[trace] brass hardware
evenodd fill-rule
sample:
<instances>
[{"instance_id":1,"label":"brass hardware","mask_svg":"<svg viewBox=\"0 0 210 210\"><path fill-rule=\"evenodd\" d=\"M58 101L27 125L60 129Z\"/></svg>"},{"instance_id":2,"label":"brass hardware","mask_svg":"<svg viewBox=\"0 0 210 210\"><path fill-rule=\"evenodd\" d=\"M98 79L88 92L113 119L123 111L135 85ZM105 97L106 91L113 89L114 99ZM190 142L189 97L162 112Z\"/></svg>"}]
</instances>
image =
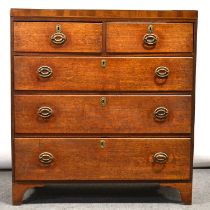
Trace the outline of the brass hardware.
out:
<instances>
[{"instance_id":1,"label":"brass hardware","mask_svg":"<svg viewBox=\"0 0 210 210\"><path fill-rule=\"evenodd\" d=\"M106 97L102 97L101 96L100 101L101 106L106 106L107 104L107 98Z\"/></svg>"},{"instance_id":2,"label":"brass hardware","mask_svg":"<svg viewBox=\"0 0 210 210\"><path fill-rule=\"evenodd\" d=\"M105 140L100 140L99 145L101 146L99 147L103 149L105 146Z\"/></svg>"},{"instance_id":3,"label":"brass hardware","mask_svg":"<svg viewBox=\"0 0 210 210\"><path fill-rule=\"evenodd\" d=\"M53 43L57 45L60 45L64 43L66 41L66 37L65 34L61 33L61 25L57 24L59 25L56 25L56 33L54 33L51 37L52 44Z\"/></svg>"},{"instance_id":4,"label":"brass hardware","mask_svg":"<svg viewBox=\"0 0 210 210\"><path fill-rule=\"evenodd\" d=\"M37 69L37 70L39 77L44 78L48 78L52 76L52 69L48 66L42 66Z\"/></svg>"},{"instance_id":5,"label":"brass hardware","mask_svg":"<svg viewBox=\"0 0 210 210\"><path fill-rule=\"evenodd\" d=\"M158 38L153 32L153 27L154 26L150 25L148 27L147 33L144 37L143 40L145 45L149 46L150 47L154 47L156 44L158 40Z\"/></svg>"},{"instance_id":6,"label":"brass hardware","mask_svg":"<svg viewBox=\"0 0 210 210\"><path fill-rule=\"evenodd\" d=\"M104 68L107 66L107 60L106 59L102 59L101 62L101 67Z\"/></svg>"},{"instance_id":7,"label":"brass hardware","mask_svg":"<svg viewBox=\"0 0 210 210\"><path fill-rule=\"evenodd\" d=\"M160 107L156 108L154 112L154 116L155 120L160 121L164 121L168 116L168 109L165 107Z\"/></svg>"},{"instance_id":8,"label":"brass hardware","mask_svg":"<svg viewBox=\"0 0 210 210\"><path fill-rule=\"evenodd\" d=\"M156 76L159 78L167 78L169 75L169 68L168 68L164 66L159 66L161 67L158 67L155 71Z\"/></svg>"},{"instance_id":9,"label":"brass hardware","mask_svg":"<svg viewBox=\"0 0 210 210\"><path fill-rule=\"evenodd\" d=\"M49 107L40 107L38 110L38 115L43 118L46 119L51 117L53 113L53 110Z\"/></svg>"},{"instance_id":10,"label":"brass hardware","mask_svg":"<svg viewBox=\"0 0 210 210\"><path fill-rule=\"evenodd\" d=\"M44 164L51 164L53 162L54 158L54 157L51 153L47 152L44 152L40 154L39 157L39 161Z\"/></svg>"},{"instance_id":11,"label":"brass hardware","mask_svg":"<svg viewBox=\"0 0 210 210\"><path fill-rule=\"evenodd\" d=\"M168 160L168 155L166 153L162 152L159 152L153 155L153 161L156 163L163 164L167 162Z\"/></svg>"}]
</instances>

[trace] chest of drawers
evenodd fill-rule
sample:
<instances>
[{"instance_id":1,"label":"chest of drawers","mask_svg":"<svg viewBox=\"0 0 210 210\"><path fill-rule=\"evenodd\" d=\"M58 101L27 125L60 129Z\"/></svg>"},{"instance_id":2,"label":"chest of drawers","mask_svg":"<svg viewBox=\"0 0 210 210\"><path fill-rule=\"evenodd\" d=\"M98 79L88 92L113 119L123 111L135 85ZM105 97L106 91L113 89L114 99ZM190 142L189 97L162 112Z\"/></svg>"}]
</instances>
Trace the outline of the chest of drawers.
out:
<instances>
[{"instance_id":1,"label":"chest of drawers","mask_svg":"<svg viewBox=\"0 0 210 210\"><path fill-rule=\"evenodd\" d=\"M21 204L24 192L30 188L43 186L50 183L69 182L129 182L158 183L162 186L173 187L180 191L182 201L186 204L191 204L192 190L192 163L193 159L195 79L197 16L197 11L138 11L60 10L43 10L11 9L12 110L13 195L13 204Z\"/></svg>"}]
</instances>

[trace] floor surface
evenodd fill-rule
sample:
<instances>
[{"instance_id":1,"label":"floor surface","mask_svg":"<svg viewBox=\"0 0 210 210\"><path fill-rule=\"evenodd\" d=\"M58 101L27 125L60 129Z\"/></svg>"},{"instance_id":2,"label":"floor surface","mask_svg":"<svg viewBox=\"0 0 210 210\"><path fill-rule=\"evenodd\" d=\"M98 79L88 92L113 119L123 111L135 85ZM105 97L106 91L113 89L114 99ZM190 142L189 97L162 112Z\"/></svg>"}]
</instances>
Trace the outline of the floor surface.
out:
<instances>
[{"instance_id":1,"label":"floor surface","mask_svg":"<svg viewBox=\"0 0 210 210\"><path fill-rule=\"evenodd\" d=\"M156 210L177 210L181 209L204 210L210 210L210 169L194 169L193 194L193 206L187 206L180 203L180 199L179 192L171 188L160 188L156 185L151 185L150 187L139 184L136 185L132 184L77 184L49 186L34 190L28 190L24 197L25 199L21 206L11 206L11 171L0 171L0 210L20 209L37 210L42 210L46 209L51 210L138 210L144 210L149 209Z\"/></svg>"}]
</instances>

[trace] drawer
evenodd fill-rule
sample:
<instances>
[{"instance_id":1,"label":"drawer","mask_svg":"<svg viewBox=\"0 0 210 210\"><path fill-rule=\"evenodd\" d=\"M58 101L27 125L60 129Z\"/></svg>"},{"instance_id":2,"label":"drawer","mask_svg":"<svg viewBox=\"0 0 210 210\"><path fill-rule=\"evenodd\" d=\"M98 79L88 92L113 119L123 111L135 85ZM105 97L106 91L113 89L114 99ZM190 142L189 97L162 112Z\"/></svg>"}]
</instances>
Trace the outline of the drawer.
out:
<instances>
[{"instance_id":1,"label":"drawer","mask_svg":"<svg viewBox=\"0 0 210 210\"><path fill-rule=\"evenodd\" d=\"M177 96L167 95L86 95L14 95L15 111L15 133L57 133L80 134L111 134L164 133L191 133L191 96L187 95L179 95Z\"/></svg>"},{"instance_id":2,"label":"drawer","mask_svg":"<svg viewBox=\"0 0 210 210\"><path fill-rule=\"evenodd\" d=\"M96 52L101 52L102 44L102 23L83 23L61 22L14 22L14 51L27 52Z\"/></svg>"},{"instance_id":3,"label":"drawer","mask_svg":"<svg viewBox=\"0 0 210 210\"><path fill-rule=\"evenodd\" d=\"M143 90L147 91L192 91L193 62L193 58L176 58L178 57L169 58L157 57L159 58L130 57L126 58L120 57L51 57L15 56L14 61L14 73L15 77L14 86L16 90L60 90L83 91L139 91Z\"/></svg>"},{"instance_id":4,"label":"drawer","mask_svg":"<svg viewBox=\"0 0 210 210\"><path fill-rule=\"evenodd\" d=\"M185 180L190 179L191 151L191 146L190 139L186 139L182 138L178 139L157 138L109 138L105 139L91 138L31 138L16 138L14 142L15 178L16 181L34 180L106 180Z\"/></svg>"},{"instance_id":5,"label":"drawer","mask_svg":"<svg viewBox=\"0 0 210 210\"><path fill-rule=\"evenodd\" d=\"M189 23L161 23L153 24L152 22L152 27L150 27L150 23L146 24L142 23L127 23L111 22L107 24L107 51L115 53L120 52L136 53L141 52L148 53L157 52L155 53L168 52L193 52L193 24ZM143 41L145 37L145 42Z\"/></svg>"}]
</instances>

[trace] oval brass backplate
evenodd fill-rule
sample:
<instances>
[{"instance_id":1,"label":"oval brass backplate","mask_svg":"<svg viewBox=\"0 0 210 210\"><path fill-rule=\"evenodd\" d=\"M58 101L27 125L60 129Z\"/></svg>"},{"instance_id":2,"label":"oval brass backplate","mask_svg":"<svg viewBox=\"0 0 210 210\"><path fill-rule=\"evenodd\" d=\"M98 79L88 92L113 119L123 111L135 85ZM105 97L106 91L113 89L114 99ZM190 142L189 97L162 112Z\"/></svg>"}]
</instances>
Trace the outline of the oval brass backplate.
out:
<instances>
[{"instance_id":1,"label":"oval brass backplate","mask_svg":"<svg viewBox=\"0 0 210 210\"><path fill-rule=\"evenodd\" d=\"M39 77L44 78L48 78L52 76L52 69L48 66L42 66L37 69L37 70Z\"/></svg>"},{"instance_id":2,"label":"oval brass backplate","mask_svg":"<svg viewBox=\"0 0 210 210\"><path fill-rule=\"evenodd\" d=\"M56 31L51 37L52 44L53 43L57 45L62 45L66 40L67 39L65 34L61 33L61 25L57 24L59 25L56 25Z\"/></svg>"},{"instance_id":3,"label":"oval brass backplate","mask_svg":"<svg viewBox=\"0 0 210 210\"><path fill-rule=\"evenodd\" d=\"M155 163L163 164L167 162L168 160L168 155L166 153L162 152L159 152L153 155L153 159Z\"/></svg>"},{"instance_id":4,"label":"oval brass backplate","mask_svg":"<svg viewBox=\"0 0 210 210\"><path fill-rule=\"evenodd\" d=\"M101 139L99 143L100 147L101 148L103 149L105 146L105 140L102 139L102 141Z\"/></svg>"},{"instance_id":5,"label":"oval brass backplate","mask_svg":"<svg viewBox=\"0 0 210 210\"><path fill-rule=\"evenodd\" d=\"M46 119L50 118L53 114L53 112L52 108L45 106L41 107L40 107L37 112L38 115L44 119Z\"/></svg>"},{"instance_id":6,"label":"oval brass backplate","mask_svg":"<svg viewBox=\"0 0 210 210\"><path fill-rule=\"evenodd\" d=\"M147 30L147 34L145 34L145 36L143 38L144 44L148 47L149 47L153 48L156 44L158 40L157 34L156 36L153 32L153 25L149 25Z\"/></svg>"},{"instance_id":7,"label":"oval brass backplate","mask_svg":"<svg viewBox=\"0 0 210 210\"><path fill-rule=\"evenodd\" d=\"M51 153L47 152L44 152L40 154L39 157L39 161L43 164L51 164L53 162L54 158L54 157Z\"/></svg>"},{"instance_id":8,"label":"oval brass backplate","mask_svg":"<svg viewBox=\"0 0 210 210\"><path fill-rule=\"evenodd\" d=\"M155 71L155 74L157 77L162 79L163 78L167 78L169 75L169 68L168 68L164 66L162 66L158 67Z\"/></svg>"},{"instance_id":9,"label":"oval brass backplate","mask_svg":"<svg viewBox=\"0 0 210 210\"><path fill-rule=\"evenodd\" d=\"M154 119L158 121L163 121L167 119L168 115L168 109L165 107L159 107L155 109L154 114Z\"/></svg>"},{"instance_id":10,"label":"oval brass backplate","mask_svg":"<svg viewBox=\"0 0 210 210\"><path fill-rule=\"evenodd\" d=\"M100 105L103 106L103 107L107 105L107 98L105 97L101 97L100 100Z\"/></svg>"}]
</instances>

